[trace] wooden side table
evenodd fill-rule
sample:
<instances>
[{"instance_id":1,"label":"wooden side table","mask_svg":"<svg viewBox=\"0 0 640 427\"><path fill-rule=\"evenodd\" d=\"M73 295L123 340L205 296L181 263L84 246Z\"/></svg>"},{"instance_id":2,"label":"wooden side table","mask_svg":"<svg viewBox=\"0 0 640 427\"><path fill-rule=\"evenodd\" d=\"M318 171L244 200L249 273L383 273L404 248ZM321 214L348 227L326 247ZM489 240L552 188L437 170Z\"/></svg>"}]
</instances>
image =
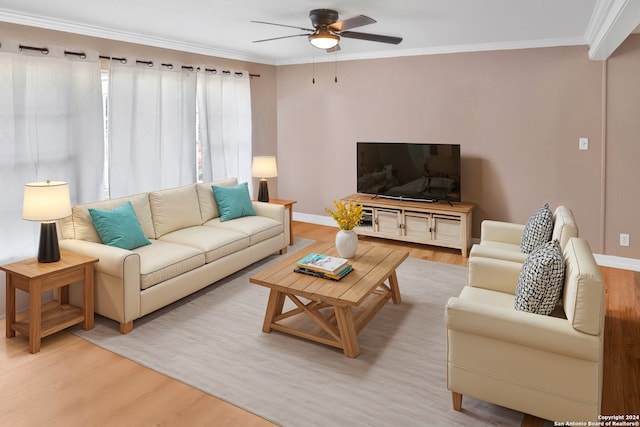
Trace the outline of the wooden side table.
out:
<instances>
[{"instance_id":1,"label":"wooden side table","mask_svg":"<svg viewBox=\"0 0 640 427\"><path fill-rule=\"evenodd\" d=\"M283 205L286 207L284 208L289 210L289 215L290 237L290 245L294 245L294 238L292 228L292 205L298 202L294 200L274 199L270 199L268 203L278 204Z\"/></svg>"},{"instance_id":2,"label":"wooden side table","mask_svg":"<svg viewBox=\"0 0 640 427\"><path fill-rule=\"evenodd\" d=\"M29 336L29 349L32 354L40 350L41 338L82 322L85 330L93 329L94 323L94 265L99 259L62 250L59 262L47 263L39 263L36 258L28 259L5 265L0 267L6 274L6 338L14 337L16 332ZM29 308L28 317L22 321L18 321L16 317L16 288L29 293ZM83 308L70 305L68 299L68 285L83 281ZM42 311L41 294L47 290L59 289L56 307Z\"/></svg>"}]
</instances>

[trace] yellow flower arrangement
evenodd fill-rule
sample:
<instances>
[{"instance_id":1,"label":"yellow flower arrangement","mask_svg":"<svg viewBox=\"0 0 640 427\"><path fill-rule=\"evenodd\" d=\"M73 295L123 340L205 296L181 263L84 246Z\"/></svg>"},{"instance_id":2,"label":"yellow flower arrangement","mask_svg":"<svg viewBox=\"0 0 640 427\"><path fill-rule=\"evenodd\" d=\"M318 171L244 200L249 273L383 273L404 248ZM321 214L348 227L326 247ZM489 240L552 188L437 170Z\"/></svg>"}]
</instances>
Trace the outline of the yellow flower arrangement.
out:
<instances>
[{"instance_id":1,"label":"yellow flower arrangement","mask_svg":"<svg viewBox=\"0 0 640 427\"><path fill-rule=\"evenodd\" d=\"M338 201L334 200L333 204L336 210L334 211L329 208L325 208L325 211L330 214L337 223L340 230L351 230L360 223L363 215L363 207L360 203L360 198L355 201L350 200L346 202L342 200Z\"/></svg>"}]
</instances>

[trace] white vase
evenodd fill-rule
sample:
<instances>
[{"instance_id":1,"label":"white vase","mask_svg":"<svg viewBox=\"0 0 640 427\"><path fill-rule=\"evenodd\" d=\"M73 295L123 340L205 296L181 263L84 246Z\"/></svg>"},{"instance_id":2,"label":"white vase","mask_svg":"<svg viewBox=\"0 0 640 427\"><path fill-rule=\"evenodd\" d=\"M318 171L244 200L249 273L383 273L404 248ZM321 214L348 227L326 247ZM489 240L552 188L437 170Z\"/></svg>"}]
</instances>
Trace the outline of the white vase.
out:
<instances>
[{"instance_id":1,"label":"white vase","mask_svg":"<svg viewBox=\"0 0 640 427\"><path fill-rule=\"evenodd\" d=\"M351 258L355 256L356 251L358 242L358 238L357 233L353 230L339 230L336 235L335 244L338 252L342 258Z\"/></svg>"}]
</instances>

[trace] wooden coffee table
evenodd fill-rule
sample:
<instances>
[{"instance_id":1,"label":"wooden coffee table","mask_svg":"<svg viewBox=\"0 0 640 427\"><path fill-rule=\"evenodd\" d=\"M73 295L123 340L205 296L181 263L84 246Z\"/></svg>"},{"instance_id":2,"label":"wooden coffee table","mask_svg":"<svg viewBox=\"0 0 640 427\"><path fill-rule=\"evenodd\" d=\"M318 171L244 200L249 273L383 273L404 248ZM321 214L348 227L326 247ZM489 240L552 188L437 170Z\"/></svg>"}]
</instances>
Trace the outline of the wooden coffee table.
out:
<instances>
[{"instance_id":1,"label":"wooden coffee table","mask_svg":"<svg viewBox=\"0 0 640 427\"><path fill-rule=\"evenodd\" d=\"M395 269L408 257L408 251L359 243L355 258L351 259L354 270L338 282L293 272L296 262L309 253L322 253L334 256L340 256L331 243L317 242L309 246L251 277L249 282L270 288L270 292L262 330L267 333L276 330L342 349L346 357L355 358L360 352L357 335L390 298L396 304L401 303L401 298ZM294 303L284 312L286 299Z\"/></svg>"}]
</instances>

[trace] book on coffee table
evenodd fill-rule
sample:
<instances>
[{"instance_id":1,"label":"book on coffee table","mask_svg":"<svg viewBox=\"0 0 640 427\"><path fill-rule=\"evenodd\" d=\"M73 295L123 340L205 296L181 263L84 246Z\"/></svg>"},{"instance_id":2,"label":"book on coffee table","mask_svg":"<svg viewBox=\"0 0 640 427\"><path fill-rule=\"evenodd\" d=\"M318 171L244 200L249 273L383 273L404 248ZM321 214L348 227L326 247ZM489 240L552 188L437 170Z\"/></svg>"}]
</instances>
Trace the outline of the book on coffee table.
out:
<instances>
[{"instance_id":1,"label":"book on coffee table","mask_svg":"<svg viewBox=\"0 0 640 427\"><path fill-rule=\"evenodd\" d=\"M324 255L326 254L315 253L311 253L297 261L297 266L309 270L334 275L340 275L337 273L342 272L349 263L348 259Z\"/></svg>"},{"instance_id":2,"label":"book on coffee table","mask_svg":"<svg viewBox=\"0 0 640 427\"><path fill-rule=\"evenodd\" d=\"M308 269L301 267L296 267L293 272L301 273L309 275L326 279L335 280L335 281L339 280L353 270L352 265L348 265L336 274L332 274Z\"/></svg>"}]
</instances>

